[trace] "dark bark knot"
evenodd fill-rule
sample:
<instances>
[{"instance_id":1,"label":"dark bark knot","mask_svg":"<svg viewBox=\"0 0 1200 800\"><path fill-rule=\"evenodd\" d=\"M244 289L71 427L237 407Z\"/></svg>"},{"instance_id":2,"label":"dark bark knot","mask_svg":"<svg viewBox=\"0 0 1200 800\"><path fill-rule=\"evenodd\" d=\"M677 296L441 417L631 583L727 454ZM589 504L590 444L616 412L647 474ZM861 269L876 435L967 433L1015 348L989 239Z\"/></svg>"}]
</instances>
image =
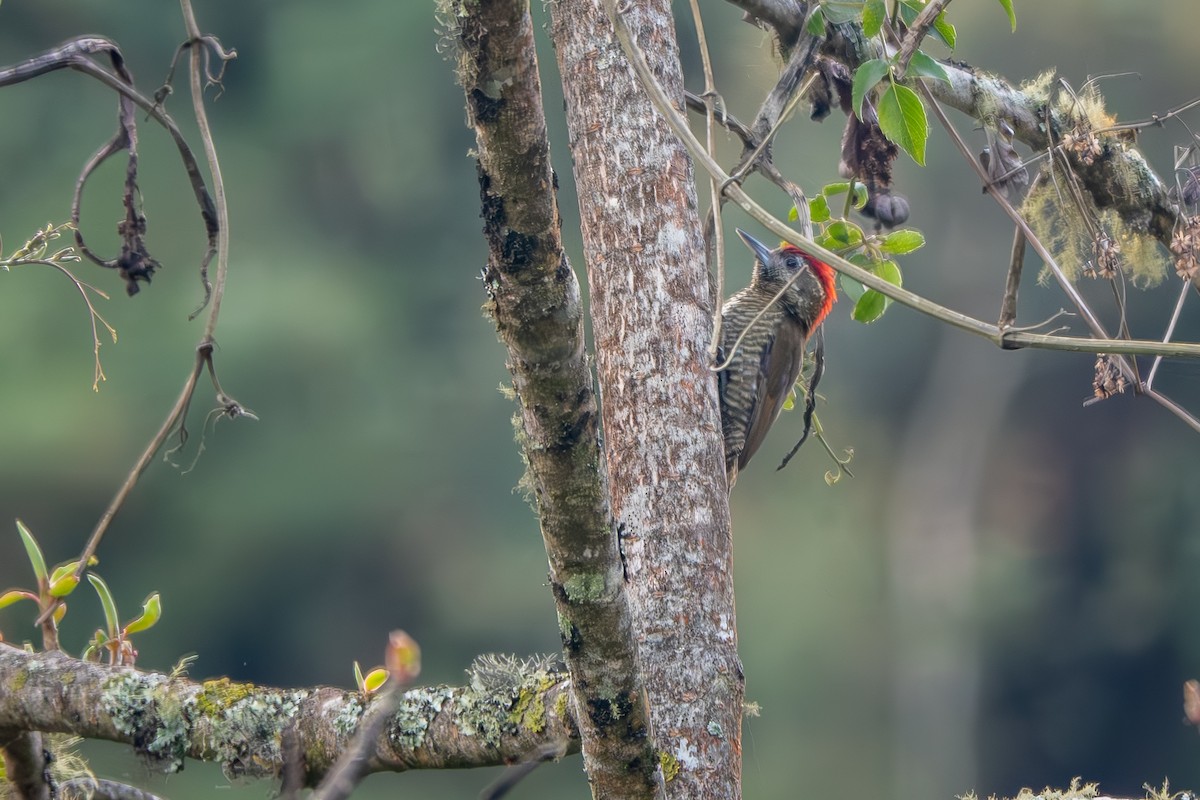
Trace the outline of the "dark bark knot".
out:
<instances>
[{"instance_id":1,"label":"dark bark knot","mask_svg":"<svg viewBox=\"0 0 1200 800\"><path fill-rule=\"evenodd\" d=\"M590 718L597 727L603 729L623 720L628 721L630 714L634 708L631 698L624 694L620 694L613 698L599 698L593 699L588 702Z\"/></svg>"},{"instance_id":2,"label":"dark bark knot","mask_svg":"<svg viewBox=\"0 0 1200 800\"><path fill-rule=\"evenodd\" d=\"M474 88L467 95L471 116L476 124L492 124L496 122L507 102L501 97L491 97L479 88Z\"/></svg>"},{"instance_id":3,"label":"dark bark knot","mask_svg":"<svg viewBox=\"0 0 1200 800\"><path fill-rule=\"evenodd\" d=\"M477 161L477 178L480 186L481 216L484 221L484 233L493 252L499 252L502 263L496 266L505 273L514 274L522 271L533 264L539 247L539 237L522 233L507 227L507 214L504 197L492 190L492 177L481 163ZM560 264L559 271L565 266Z\"/></svg>"},{"instance_id":4,"label":"dark bark knot","mask_svg":"<svg viewBox=\"0 0 1200 800\"><path fill-rule=\"evenodd\" d=\"M518 272L528 267L533 263L538 244L538 237L520 233L510 229L505 235L501 250L505 268L511 272Z\"/></svg>"}]
</instances>

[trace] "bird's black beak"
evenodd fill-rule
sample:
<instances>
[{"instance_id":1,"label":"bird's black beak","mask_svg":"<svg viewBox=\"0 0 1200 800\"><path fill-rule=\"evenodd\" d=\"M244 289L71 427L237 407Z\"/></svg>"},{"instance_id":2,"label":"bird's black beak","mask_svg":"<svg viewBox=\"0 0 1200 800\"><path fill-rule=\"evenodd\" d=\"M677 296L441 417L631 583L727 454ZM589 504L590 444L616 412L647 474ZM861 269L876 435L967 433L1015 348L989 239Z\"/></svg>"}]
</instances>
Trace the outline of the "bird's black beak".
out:
<instances>
[{"instance_id":1,"label":"bird's black beak","mask_svg":"<svg viewBox=\"0 0 1200 800\"><path fill-rule=\"evenodd\" d=\"M771 252L769 248L741 229L735 229L737 234L742 240L755 254L759 262L765 266L769 263Z\"/></svg>"}]
</instances>

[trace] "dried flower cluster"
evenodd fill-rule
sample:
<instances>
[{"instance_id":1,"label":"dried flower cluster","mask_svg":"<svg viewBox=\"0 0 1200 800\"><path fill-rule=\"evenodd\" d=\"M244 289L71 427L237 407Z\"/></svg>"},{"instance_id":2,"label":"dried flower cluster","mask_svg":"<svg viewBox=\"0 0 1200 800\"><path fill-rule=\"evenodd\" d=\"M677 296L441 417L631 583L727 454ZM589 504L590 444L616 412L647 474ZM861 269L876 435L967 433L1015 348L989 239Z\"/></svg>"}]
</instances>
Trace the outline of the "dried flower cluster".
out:
<instances>
[{"instance_id":1,"label":"dried flower cluster","mask_svg":"<svg viewBox=\"0 0 1200 800\"><path fill-rule=\"evenodd\" d=\"M1099 136L1091 131L1086 131L1078 127L1063 136L1062 145L1066 151L1074 153L1082 164L1091 165L1103 154Z\"/></svg>"},{"instance_id":2,"label":"dried flower cluster","mask_svg":"<svg viewBox=\"0 0 1200 800\"><path fill-rule=\"evenodd\" d=\"M1173 255L1176 272L1180 277L1195 281L1200 271L1197 261L1196 247L1200 237L1200 215L1194 215L1183 219L1181 226L1177 228L1173 235L1170 249Z\"/></svg>"},{"instance_id":3,"label":"dried flower cluster","mask_svg":"<svg viewBox=\"0 0 1200 800\"><path fill-rule=\"evenodd\" d=\"M1094 395L1098 399L1106 399L1124 391L1128 385L1128 381L1110 357L1105 354L1098 354L1095 364L1095 376L1093 382Z\"/></svg>"},{"instance_id":4,"label":"dried flower cluster","mask_svg":"<svg viewBox=\"0 0 1200 800\"><path fill-rule=\"evenodd\" d=\"M1121 248L1120 243L1116 241L1106 232L1101 231L1092 242L1093 258L1084 265L1082 272L1085 277L1110 279L1115 278L1121 265Z\"/></svg>"}]
</instances>

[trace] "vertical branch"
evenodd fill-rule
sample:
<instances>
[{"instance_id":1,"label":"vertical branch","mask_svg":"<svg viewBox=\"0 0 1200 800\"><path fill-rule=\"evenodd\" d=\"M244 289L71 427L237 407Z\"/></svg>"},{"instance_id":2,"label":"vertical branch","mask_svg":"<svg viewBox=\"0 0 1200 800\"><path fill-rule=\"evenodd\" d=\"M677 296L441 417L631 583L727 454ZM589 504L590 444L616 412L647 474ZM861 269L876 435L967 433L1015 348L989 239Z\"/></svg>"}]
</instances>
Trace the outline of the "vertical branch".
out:
<instances>
[{"instance_id":1,"label":"vertical branch","mask_svg":"<svg viewBox=\"0 0 1200 800\"><path fill-rule=\"evenodd\" d=\"M741 719L744 681L736 650L731 541L716 386L708 366L712 308L692 166L686 150L654 108L628 62L599 0L561 0L551 6L551 29L562 76L587 263L613 509L622 533L640 654L669 798L731 798L740 796ZM682 77L669 1L623 2L621 12L608 0L609 14L623 13L678 110L684 105Z\"/></svg>"},{"instance_id":2,"label":"vertical branch","mask_svg":"<svg viewBox=\"0 0 1200 800\"><path fill-rule=\"evenodd\" d=\"M659 796L661 783L618 544L599 439L599 415L584 335L579 285L563 250L555 189L557 182L551 164L528 0L494 0L485 3L455 2L441 8L458 48L457 76L465 91L469 122L476 134L482 213L489 252L484 278L489 310L506 347L519 407L519 436L529 468L524 483L536 499L571 683L571 695L582 739L584 762L595 797L649 798Z\"/></svg>"},{"instance_id":3,"label":"vertical branch","mask_svg":"<svg viewBox=\"0 0 1200 800\"><path fill-rule=\"evenodd\" d=\"M5 784L20 800L49 800L52 796L51 787L46 778L48 763L43 743L43 735L35 731L26 731L14 734L6 741L0 741L0 757L5 770ZM5 739L4 734L0 732L0 740ZM7 796L6 792L0 791L1 795ZM0 784L1 791L5 787Z\"/></svg>"}]
</instances>

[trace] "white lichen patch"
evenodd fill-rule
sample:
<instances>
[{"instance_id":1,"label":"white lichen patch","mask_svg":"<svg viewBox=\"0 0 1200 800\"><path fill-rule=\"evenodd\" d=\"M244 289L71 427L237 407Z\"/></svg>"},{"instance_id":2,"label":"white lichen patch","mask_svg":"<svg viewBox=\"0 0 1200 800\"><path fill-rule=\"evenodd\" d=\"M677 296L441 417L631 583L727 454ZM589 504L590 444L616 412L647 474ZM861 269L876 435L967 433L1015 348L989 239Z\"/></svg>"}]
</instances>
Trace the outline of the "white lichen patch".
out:
<instances>
[{"instance_id":1,"label":"white lichen patch","mask_svg":"<svg viewBox=\"0 0 1200 800\"><path fill-rule=\"evenodd\" d=\"M692 770L699 768L699 760L695 746L691 745L686 738L681 738L677 743L672 755L685 769Z\"/></svg>"}]
</instances>

